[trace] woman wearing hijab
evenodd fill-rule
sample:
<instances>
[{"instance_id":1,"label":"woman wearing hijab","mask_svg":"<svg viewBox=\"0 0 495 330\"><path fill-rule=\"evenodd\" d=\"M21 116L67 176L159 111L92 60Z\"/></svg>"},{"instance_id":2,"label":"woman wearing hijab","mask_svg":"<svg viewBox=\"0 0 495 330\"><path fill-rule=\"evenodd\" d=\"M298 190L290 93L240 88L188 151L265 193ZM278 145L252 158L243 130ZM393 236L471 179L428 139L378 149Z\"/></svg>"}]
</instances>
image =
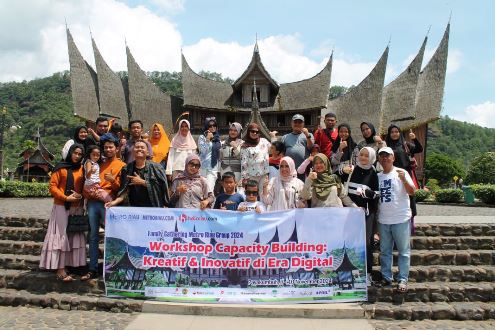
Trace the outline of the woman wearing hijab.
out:
<instances>
[{"instance_id":1,"label":"woman wearing hijab","mask_svg":"<svg viewBox=\"0 0 495 330\"><path fill-rule=\"evenodd\" d=\"M77 214L82 211L83 203L82 194L84 178L83 171L81 164L84 152L84 147L79 144L73 144L69 149L66 159L55 166L50 180L49 189L50 193L54 198L54 202L48 226L41 253L40 268L50 270L56 270L57 279L63 282L69 282L74 281L73 277L67 273L66 266L77 267L86 265L86 242L84 232L72 233L67 233L66 230L69 214Z\"/></svg>"},{"instance_id":2,"label":"woman wearing hijab","mask_svg":"<svg viewBox=\"0 0 495 330\"><path fill-rule=\"evenodd\" d=\"M149 141L152 147L153 154L152 161L161 164L165 169L166 165L166 161L167 157L170 147L170 141L162 125L156 122L151 128L152 133Z\"/></svg>"},{"instance_id":3,"label":"woman wearing hijab","mask_svg":"<svg viewBox=\"0 0 495 330\"><path fill-rule=\"evenodd\" d=\"M200 175L201 161L198 155L194 154L190 154L185 161L185 166L182 172L177 175L172 184L172 194L171 199L176 208L183 208L204 209L211 206L214 201L213 191L209 189L209 186L205 178Z\"/></svg>"},{"instance_id":4,"label":"woman wearing hijab","mask_svg":"<svg viewBox=\"0 0 495 330\"><path fill-rule=\"evenodd\" d=\"M271 178L268 184L265 180L265 184L263 188L262 199L266 206L268 211L284 210L296 208L302 208L306 207L306 202L300 196L300 192L302 191L304 184L301 180L297 178L297 173L295 168L295 164L292 158L286 156L281 159L278 176Z\"/></svg>"},{"instance_id":5,"label":"woman wearing hijab","mask_svg":"<svg viewBox=\"0 0 495 330\"><path fill-rule=\"evenodd\" d=\"M242 127L240 123L234 122L230 126L227 140L223 141L220 151L220 173L222 177L225 172L232 172L235 174L235 178L236 182L241 182L241 146L244 142L241 138Z\"/></svg>"},{"instance_id":6,"label":"woman wearing hijab","mask_svg":"<svg viewBox=\"0 0 495 330\"><path fill-rule=\"evenodd\" d=\"M86 126L82 125L76 127L74 131L73 138L68 140L65 144L62 150L62 160L65 160L67 157L69 149L72 145L76 143L82 145L85 149L89 146L92 145L96 145L96 143L92 138L88 136L88 130Z\"/></svg>"},{"instance_id":7,"label":"woman wearing hijab","mask_svg":"<svg viewBox=\"0 0 495 330\"><path fill-rule=\"evenodd\" d=\"M341 178L342 182L346 182L348 178L348 173L350 173L352 169L352 166L356 164L356 161L359 150L351 135L351 130L348 124L343 123L338 126L338 137L335 143L333 144L332 149L331 163L333 172L337 174Z\"/></svg>"},{"instance_id":8,"label":"woman wearing hijab","mask_svg":"<svg viewBox=\"0 0 495 330\"><path fill-rule=\"evenodd\" d=\"M408 172L412 179L416 188L419 189L419 185L417 179L415 171L416 164L414 158L414 154L423 152L423 148L413 132L410 129L409 137L412 142L409 142L405 140L401 131L400 127L392 123L388 128L386 139L386 143L388 147L391 147L394 152L395 159L393 166L404 169ZM414 218L417 213L415 197L410 195L410 205L412 213L411 225L411 229L414 233Z\"/></svg>"},{"instance_id":9,"label":"woman wearing hijab","mask_svg":"<svg viewBox=\"0 0 495 330\"><path fill-rule=\"evenodd\" d=\"M348 196L344 192L343 186L341 182L340 177L332 173L331 165L329 160L326 155L319 153L313 157L313 172L310 173L306 179L301 195L304 200L311 200L311 207L339 207L348 206L357 207Z\"/></svg>"},{"instance_id":10,"label":"woman wearing hijab","mask_svg":"<svg viewBox=\"0 0 495 330\"><path fill-rule=\"evenodd\" d=\"M241 178L244 185L248 180L253 180L259 183L258 190L262 191L265 180L268 180L269 166L269 151L271 144L267 139L261 137L261 131L259 126L255 123L250 123L247 128L247 133L244 141L241 147Z\"/></svg>"},{"instance_id":11,"label":"woman wearing hijab","mask_svg":"<svg viewBox=\"0 0 495 330\"><path fill-rule=\"evenodd\" d=\"M179 131L172 139L167 160L166 172L167 176L171 176L171 179L175 178L179 173L183 171L186 164L185 161L187 157L191 154L196 154L197 146L190 132L190 122L184 119L179 122Z\"/></svg>"},{"instance_id":12,"label":"woman wearing hijab","mask_svg":"<svg viewBox=\"0 0 495 330\"><path fill-rule=\"evenodd\" d=\"M360 141L357 146L359 150L365 147L370 147L374 149L376 154L379 149L387 146L386 142L382 140L379 134L377 134L376 130L373 124L369 122L362 122L360 125L361 132L364 140ZM374 166L377 172L382 172L381 165L375 160Z\"/></svg>"},{"instance_id":13,"label":"woman wearing hijab","mask_svg":"<svg viewBox=\"0 0 495 330\"><path fill-rule=\"evenodd\" d=\"M373 263L373 247L372 243L374 234L377 233L376 216L378 205L379 190L378 177L375 169L373 165L376 160L376 153L373 147L363 147L360 151L358 156L357 163L350 175L348 189L348 196L358 207L362 207L365 211L366 217L366 240L367 262L367 282L369 286L372 283L371 274Z\"/></svg>"},{"instance_id":14,"label":"woman wearing hijab","mask_svg":"<svg viewBox=\"0 0 495 330\"><path fill-rule=\"evenodd\" d=\"M220 137L218 130L218 126L215 117L207 118L204 123L204 134L199 136L198 141L199 154L202 165L200 172L201 176L205 177L208 183L210 191L214 189L218 174L218 170L220 151L221 146Z\"/></svg>"}]
</instances>

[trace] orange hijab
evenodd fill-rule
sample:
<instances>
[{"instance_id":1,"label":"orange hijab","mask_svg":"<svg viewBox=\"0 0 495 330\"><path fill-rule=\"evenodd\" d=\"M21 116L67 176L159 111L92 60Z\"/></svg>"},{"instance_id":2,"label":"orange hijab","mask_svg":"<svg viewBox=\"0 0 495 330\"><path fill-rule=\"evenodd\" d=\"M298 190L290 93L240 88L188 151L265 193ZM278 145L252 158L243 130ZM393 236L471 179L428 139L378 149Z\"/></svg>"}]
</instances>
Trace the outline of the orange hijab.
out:
<instances>
[{"instance_id":1,"label":"orange hijab","mask_svg":"<svg viewBox=\"0 0 495 330\"><path fill-rule=\"evenodd\" d=\"M152 147L153 155L152 161L159 163L167 158L170 145L170 141L162 125L158 123L152 125L150 132L150 136L149 141ZM159 139L154 137L153 130L155 126L160 130L161 135Z\"/></svg>"}]
</instances>

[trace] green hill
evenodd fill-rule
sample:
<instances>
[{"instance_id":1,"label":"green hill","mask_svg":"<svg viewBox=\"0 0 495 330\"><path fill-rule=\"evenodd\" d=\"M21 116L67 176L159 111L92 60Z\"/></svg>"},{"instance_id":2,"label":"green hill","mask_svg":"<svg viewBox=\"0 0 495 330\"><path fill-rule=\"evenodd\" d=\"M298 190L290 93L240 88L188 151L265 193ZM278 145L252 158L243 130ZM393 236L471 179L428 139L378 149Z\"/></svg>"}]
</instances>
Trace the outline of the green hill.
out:
<instances>
[{"instance_id":1,"label":"green hill","mask_svg":"<svg viewBox=\"0 0 495 330\"><path fill-rule=\"evenodd\" d=\"M0 108L6 107L4 149L5 151L4 168L14 169L20 161L19 155L30 143L38 127L46 147L59 159L61 149L66 140L72 136L73 128L83 121L73 116L70 87L70 77L68 72L55 73L50 77L21 82L0 83ZM461 122L445 117L429 125L428 152L435 152L444 153L460 160L467 165L473 157L483 152L495 150L495 129L483 128L477 125ZM180 95L182 91L180 73L160 72L153 72L148 74L154 82L164 90L175 95ZM202 71L202 75L211 79L229 81L228 77L224 79L220 74ZM124 78L126 73L120 73ZM2 117L0 113L0 122Z\"/></svg>"}]
</instances>

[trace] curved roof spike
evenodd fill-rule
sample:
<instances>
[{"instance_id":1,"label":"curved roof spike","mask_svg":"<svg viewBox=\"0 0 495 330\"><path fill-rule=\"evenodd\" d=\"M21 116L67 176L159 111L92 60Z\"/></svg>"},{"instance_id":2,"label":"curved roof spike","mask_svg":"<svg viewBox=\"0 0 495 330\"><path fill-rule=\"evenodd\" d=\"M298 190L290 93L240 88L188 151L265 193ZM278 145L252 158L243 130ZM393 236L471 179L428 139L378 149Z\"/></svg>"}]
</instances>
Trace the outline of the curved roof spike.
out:
<instances>
[{"instance_id":1,"label":"curved roof spike","mask_svg":"<svg viewBox=\"0 0 495 330\"><path fill-rule=\"evenodd\" d=\"M452 9L451 9L449 17L448 24L450 24L452 16L452 11L453 13Z\"/></svg>"},{"instance_id":2,"label":"curved roof spike","mask_svg":"<svg viewBox=\"0 0 495 330\"><path fill-rule=\"evenodd\" d=\"M65 25L66 29L68 29L68 26L66 17L64 17Z\"/></svg>"},{"instance_id":3,"label":"curved roof spike","mask_svg":"<svg viewBox=\"0 0 495 330\"><path fill-rule=\"evenodd\" d=\"M392 34L390 34L389 39L387 46L388 48L390 46L392 37Z\"/></svg>"},{"instance_id":4,"label":"curved roof spike","mask_svg":"<svg viewBox=\"0 0 495 330\"><path fill-rule=\"evenodd\" d=\"M426 36L427 38L431 29L432 25L430 24L427 31Z\"/></svg>"}]
</instances>

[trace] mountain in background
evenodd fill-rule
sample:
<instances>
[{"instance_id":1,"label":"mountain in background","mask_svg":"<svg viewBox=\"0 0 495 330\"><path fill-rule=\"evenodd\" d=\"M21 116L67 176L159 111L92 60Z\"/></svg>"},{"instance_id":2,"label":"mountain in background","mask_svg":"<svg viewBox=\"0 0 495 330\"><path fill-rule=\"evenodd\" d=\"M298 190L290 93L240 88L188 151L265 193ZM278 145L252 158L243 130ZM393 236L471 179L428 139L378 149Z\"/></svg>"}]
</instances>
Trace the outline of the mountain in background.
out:
<instances>
[{"instance_id":1,"label":"mountain in background","mask_svg":"<svg viewBox=\"0 0 495 330\"><path fill-rule=\"evenodd\" d=\"M62 147L67 140L72 137L74 128L84 121L73 116L69 72L65 71L45 78L37 79L31 81L0 83L0 108L6 106L4 149L5 153L4 168L14 169L21 160L19 154L28 147L32 145L32 141L39 126L43 143L55 156L57 161L61 158L60 153ZM435 152L442 153L459 160L466 166L475 156L488 151L495 151L495 129L482 127L474 124L454 120L446 116L433 123L429 124L427 153ZM163 90L171 94L180 96L182 92L181 73L175 72L149 72L148 76ZM230 82L229 78L223 78L220 74L212 72L200 72L201 75L210 79ZM126 79L126 73L122 72L121 77ZM2 125L2 116L0 112L0 125Z\"/></svg>"}]
</instances>

